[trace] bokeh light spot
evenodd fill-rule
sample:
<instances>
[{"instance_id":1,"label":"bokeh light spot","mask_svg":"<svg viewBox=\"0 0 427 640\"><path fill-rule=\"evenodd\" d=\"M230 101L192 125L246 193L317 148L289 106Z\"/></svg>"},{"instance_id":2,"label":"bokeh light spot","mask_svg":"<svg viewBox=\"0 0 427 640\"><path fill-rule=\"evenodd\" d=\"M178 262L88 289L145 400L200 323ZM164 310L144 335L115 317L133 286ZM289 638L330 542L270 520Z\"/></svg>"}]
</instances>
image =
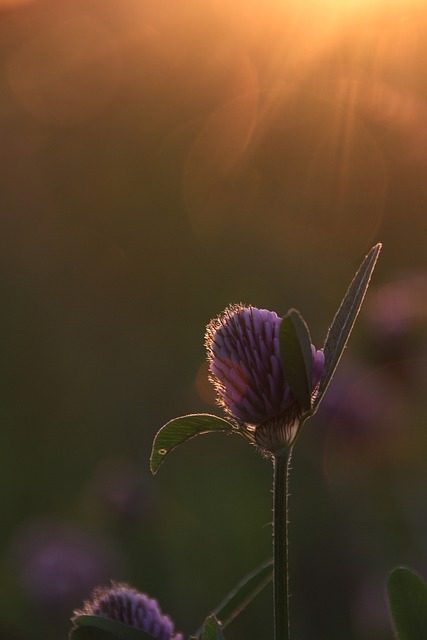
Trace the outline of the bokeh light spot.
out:
<instances>
[{"instance_id":1,"label":"bokeh light spot","mask_svg":"<svg viewBox=\"0 0 427 640\"><path fill-rule=\"evenodd\" d=\"M0 0L0 11L5 10L19 8L30 4L35 2L37 0Z\"/></svg>"},{"instance_id":2,"label":"bokeh light spot","mask_svg":"<svg viewBox=\"0 0 427 640\"><path fill-rule=\"evenodd\" d=\"M46 123L58 125L70 125L84 121L98 114L109 104L117 89L120 69L118 52L113 38L101 21L82 15L53 25L28 42L10 58L7 70L9 82L18 103L34 117Z\"/></svg>"},{"instance_id":3,"label":"bokeh light spot","mask_svg":"<svg viewBox=\"0 0 427 640\"><path fill-rule=\"evenodd\" d=\"M184 181L184 195L189 217L197 234L203 236L212 232L218 232L226 221L227 209L223 206L228 197L227 191L232 189L238 180L239 168L250 143L255 128L258 99L256 72L247 58L238 57L236 61L235 74L235 82L231 86L230 97L225 104L212 114L199 134L187 159Z\"/></svg>"},{"instance_id":4,"label":"bokeh light spot","mask_svg":"<svg viewBox=\"0 0 427 640\"><path fill-rule=\"evenodd\" d=\"M198 369L196 374L194 383L196 391L201 399L208 404L212 406L216 406L216 396L213 385L209 380L209 366L207 362L203 362Z\"/></svg>"}]
</instances>

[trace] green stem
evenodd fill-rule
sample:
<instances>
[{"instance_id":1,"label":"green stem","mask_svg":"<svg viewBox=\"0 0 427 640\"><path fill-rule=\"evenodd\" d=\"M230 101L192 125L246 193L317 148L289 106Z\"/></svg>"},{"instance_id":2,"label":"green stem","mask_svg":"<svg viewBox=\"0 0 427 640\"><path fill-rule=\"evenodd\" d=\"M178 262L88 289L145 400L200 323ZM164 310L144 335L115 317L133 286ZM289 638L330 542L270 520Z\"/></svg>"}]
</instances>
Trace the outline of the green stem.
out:
<instances>
[{"instance_id":1,"label":"green stem","mask_svg":"<svg viewBox=\"0 0 427 640\"><path fill-rule=\"evenodd\" d=\"M274 640L290 640L289 604L288 550L288 480L292 448L290 448L285 455L277 455L273 457L274 469L273 492L273 558L274 570L273 579L274 601Z\"/></svg>"}]
</instances>

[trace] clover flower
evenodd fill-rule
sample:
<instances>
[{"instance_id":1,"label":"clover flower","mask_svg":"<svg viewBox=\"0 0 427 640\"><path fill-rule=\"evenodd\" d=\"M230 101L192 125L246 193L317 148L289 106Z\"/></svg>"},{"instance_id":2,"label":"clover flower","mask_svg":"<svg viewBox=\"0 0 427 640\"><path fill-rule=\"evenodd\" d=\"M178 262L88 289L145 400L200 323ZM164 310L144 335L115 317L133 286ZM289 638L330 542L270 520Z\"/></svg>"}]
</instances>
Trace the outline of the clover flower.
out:
<instances>
[{"instance_id":1,"label":"clover flower","mask_svg":"<svg viewBox=\"0 0 427 640\"><path fill-rule=\"evenodd\" d=\"M255 430L255 439L258 445L270 451L290 446L295 439L304 412L287 381L280 354L279 339L279 328L282 320L275 312L250 306L235 305L227 308L223 314L211 321L207 328L205 343L207 349L211 379L216 389L218 402L228 414L246 429ZM324 360L323 352L311 345L312 367L311 390L313 394L323 372Z\"/></svg>"},{"instance_id":2,"label":"clover flower","mask_svg":"<svg viewBox=\"0 0 427 640\"><path fill-rule=\"evenodd\" d=\"M120 622L149 633L158 640L183 640L183 635L179 633L175 634L174 625L170 617L162 613L156 600L150 598L145 594L141 593L125 584L113 583L110 588L100 587L94 590L91 600L85 602L82 609L74 612L75 617L83 615L99 616Z\"/></svg>"}]
</instances>

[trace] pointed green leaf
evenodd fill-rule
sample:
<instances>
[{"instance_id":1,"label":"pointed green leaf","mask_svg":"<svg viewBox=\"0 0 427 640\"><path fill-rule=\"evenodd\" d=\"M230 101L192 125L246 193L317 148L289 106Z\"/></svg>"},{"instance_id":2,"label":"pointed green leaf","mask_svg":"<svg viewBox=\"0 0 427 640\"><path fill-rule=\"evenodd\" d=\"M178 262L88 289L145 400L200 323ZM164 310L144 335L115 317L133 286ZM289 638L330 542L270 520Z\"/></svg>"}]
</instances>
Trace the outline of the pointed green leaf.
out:
<instances>
[{"instance_id":1,"label":"pointed green leaf","mask_svg":"<svg viewBox=\"0 0 427 640\"><path fill-rule=\"evenodd\" d=\"M229 432L236 431L235 427L231 423L224 419L211 414L190 414L170 421L159 430L154 439L150 462L150 467L153 474L155 474L166 456L174 449L186 441L200 435L213 432Z\"/></svg>"},{"instance_id":2,"label":"pointed green leaf","mask_svg":"<svg viewBox=\"0 0 427 640\"><path fill-rule=\"evenodd\" d=\"M311 377L312 365L311 342L310 336L307 325L299 312L294 309L290 309L282 320L279 329L279 339L280 353L284 369L286 379L294 395L304 410L308 412L311 408Z\"/></svg>"},{"instance_id":3,"label":"pointed green leaf","mask_svg":"<svg viewBox=\"0 0 427 640\"><path fill-rule=\"evenodd\" d=\"M272 579L273 571L273 561L269 560L258 567L239 582L234 589L230 591L220 604L214 609L213 614L221 623L223 629L245 609ZM196 632L193 637L200 638L202 633L202 628L199 628Z\"/></svg>"},{"instance_id":4,"label":"pointed green leaf","mask_svg":"<svg viewBox=\"0 0 427 640\"><path fill-rule=\"evenodd\" d=\"M254 571L249 574L227 595L214 612L217 619L221 621L224 628L245 609L248 604L255 598L272 579L273 571L273 564L271 560L260 566Z\"/></svg>"},{"instance_id":5,"label":"pointed green leaf","mask_svg":"<svg viewBox=\"0 0 427 640\"><path fill-rule=\"evenodd\" d=\"M332 378L345 347L364 299L366 292L382 246L380 242L370 250L365 258L355 276L339 308L329 329L324 346L324 351L325 361L324 370L320 380L318 392L313 405L314 409L319 404Z\"/></svg>"},{"instance_id":6,"label":"pointed green leaf","mask_svg":"<svg viewBox=\"0 0 427 640\"><path fill-rule=\"evenodd\" d=\"M100 640L112 640L113 637L116 640L152 640L153 636L145 631L117 621L99 616L93 615L81 615L73 619L73 628L70 633L70 640Z\"/></svg>"},{"instance_id":7,"label":"pointed green leaf","mask_svg":"<svg viewBox=\"0 0 427 640\"><path fill-rule=\"evenodd\" d=\"M406 568L398 568L390 573L387 585L387 591L391 613L398 640L426 640L427 636L427 585L416 573Z\"/></svg>"},{"instance_id":8,"label":"pointed green leaf","mask_svg":"<svg viewBox=\"0 0 427 640\"><path fill-rule=\"evenodd\" d=\"M221 627L218 621L214 615L208 617L205 621L202 634L201 640L225 640L224 636L221 630Z\"/></svg>"}]
</instances>

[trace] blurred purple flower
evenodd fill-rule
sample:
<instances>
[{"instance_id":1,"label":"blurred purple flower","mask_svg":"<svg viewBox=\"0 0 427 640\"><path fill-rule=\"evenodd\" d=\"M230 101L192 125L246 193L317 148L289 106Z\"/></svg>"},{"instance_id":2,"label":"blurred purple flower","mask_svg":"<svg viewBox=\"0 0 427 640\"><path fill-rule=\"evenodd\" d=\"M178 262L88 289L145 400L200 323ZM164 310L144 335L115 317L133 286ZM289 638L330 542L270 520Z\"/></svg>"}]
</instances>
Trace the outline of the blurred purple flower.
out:
<instances>
[{"instance_id":1,"label":"blurred purple flower","mask_svg":"<svg viewBox=\"0 0 427 640\"><path fill-rule=\"evenodd\" d=\"M369 356L377 362L386 363L395 377L408 386L408 391L413 392L417 385L425 379L425 350L427 346L427 271L415 271L406 274L384 285L373 290L365 309L364 319L368 334L371 339L369 346Z\"/></svg>"},{"instance_id":2,"label":"blurred purple flower","mask_svg":"<svg viewBox=\"0 0 427 640\"><path fill-rule=\"evenodd\" d=\"M101 507L111 517L118 518L129 521L136 521L148 517L152 510L154 503L153 485L150 478L146 477L139 469L128 460L120 458L103 461L96 470L93 479L88 488L88 498L94 503L91 507L95 509Z\"/></svg>"},{"instance_id":3,"label":"blurred purple flower","mask_svg":"<svg viewBox=\"0 0 427 640\"><path fill-rule=\"evenodd\" d=\"M285 376L279 349L279 327L282 319L274 312L249 306L236 305L227 308L222 315L211 321L207 328L205 341L210 365L211 380L215 386L219 403L231 417L249 427L263 427L255 431L260 435L262 431L268 439L278 437L278 446L289 446L293 441L303 413L302 408L294 396ZM314 391L320 379L324 364L324 354L312 345L312 390ZM258 444L268 449L268 443L258 439Z\"/></svg>"},{"instance_id":4,"label":"blurred purple flower","mask_svg":"<svg viewBox=\"0 0 427 640\"><path fill-rule=\"evenodd\" d=\"M145 631L158 640L184 640L181 633L174 634L174 624L170 617L162 613L156 600L150 598L145 594L141 593L125 584L112 583L110 588L98 587L92 592L92 599L85 602L82 609L74 611L74 618L83 615L94 615L120 622Z\"/></svg>"},{"instance_id":5,"label":"blurred purple flower","mask_svg":"<svg viewBox=\"0 0 427 640\"><path fill-rule=\"evenodd\" d=\"M33 522L17 535L13 543L11 554L12 562L23 588L31 600L39 607L59 616L70 610L97 584L109 579L111 574L121 570L122 562L119 555L105 540L71 524L47 518Z\"/></svg>"},{"instance_id":6,"label":"blurred purple flower","mask_svg":"<svg viewBox=\"0 0 427 640\"><path fill-rule=\"evenodd\" d=\"M427 272L413 272L397 279L373 291L366 306L365 315L365 321L375 340L383 343L387 342L389 348L395 345L405 344L410 336L425 331L427 316L427 301L425 293L427 289Z\"/></svg>"},{"instance_id":7,"label":"blurred purple flower","mask_svg":"<svg viewBox=\"0 0 427 640\"><path fill-rule=\"evenodd\" d=\"M369 446L372 452L377 441L379 450L385 453L387 449L392 443L394 435L398 434L405 422L404 396L401 389L385 367L370 368L362 364L347 360L340 368L333 379L318 413L318 419L337 431L333 440L336 446L347 446L352 453L356 452L355 444ZM388 443L386 448L384 437Z\"/></svg>"}]
</instances>

